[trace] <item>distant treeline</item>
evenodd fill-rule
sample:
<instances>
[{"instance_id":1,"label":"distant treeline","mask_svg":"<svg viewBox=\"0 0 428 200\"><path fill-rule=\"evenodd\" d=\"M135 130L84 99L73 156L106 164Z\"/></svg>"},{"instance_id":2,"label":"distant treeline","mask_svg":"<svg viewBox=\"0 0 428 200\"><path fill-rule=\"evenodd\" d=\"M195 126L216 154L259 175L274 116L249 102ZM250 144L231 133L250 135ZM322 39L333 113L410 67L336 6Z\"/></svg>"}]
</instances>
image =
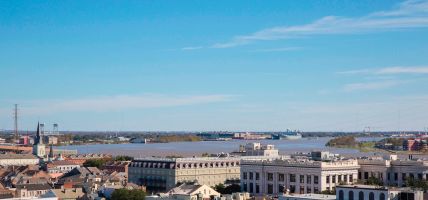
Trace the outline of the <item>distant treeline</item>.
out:
<instances>
[{"instance_id":1,"label":"distant treeline","mask_svg":"<svg viewBox=\"0 0 428 200\"><path fill-rule=\"evenodd\" d=\"M359 142L356 140L354 136L341 136L343 137L338 137L330 140L330 141L327 142L326 146L333 147L357 147L359 146Z\"/></svg>"},{"instance_id":2,"label":"distant treeline","mask_svg":"<svg viewBox=\"0 0 428 200\"><path fill-rule=\"evenodd\" d=\"M173 142L183 142L181 141L190 142L201 141L201 138L195 135L185 134L187 135L158 135L158 136L154 138L152 142L166 143Z\"/></svg>"}]
</instances>

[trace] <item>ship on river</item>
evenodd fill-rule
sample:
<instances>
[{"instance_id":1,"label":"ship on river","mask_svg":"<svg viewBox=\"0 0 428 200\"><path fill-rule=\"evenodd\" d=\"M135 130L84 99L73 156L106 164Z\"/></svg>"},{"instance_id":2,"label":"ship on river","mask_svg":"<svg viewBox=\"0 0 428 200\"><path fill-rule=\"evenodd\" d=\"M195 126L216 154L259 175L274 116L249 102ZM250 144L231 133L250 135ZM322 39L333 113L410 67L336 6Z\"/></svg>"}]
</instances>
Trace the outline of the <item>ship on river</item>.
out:
<instances>
[{"instance_id":1,"label":"ship on river","mask_svg":"<svg viewBox=\"0 0 428 200\"><path fill-rule=\"evenodd\" d=\"M295 131L288 130L285 132L275 133L271 135L272 139L275 140L295 140L303 138L299 131L295 130Z\"/></svg>"}]
</instances>

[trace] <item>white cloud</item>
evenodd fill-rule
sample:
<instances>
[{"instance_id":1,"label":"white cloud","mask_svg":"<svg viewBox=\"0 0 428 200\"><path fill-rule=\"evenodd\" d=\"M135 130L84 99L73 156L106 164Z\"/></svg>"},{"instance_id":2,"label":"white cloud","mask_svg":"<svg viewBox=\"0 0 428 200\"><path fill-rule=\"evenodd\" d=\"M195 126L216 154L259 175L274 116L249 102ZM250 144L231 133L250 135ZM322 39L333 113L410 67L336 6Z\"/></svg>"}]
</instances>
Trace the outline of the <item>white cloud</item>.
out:
<instances>
[{"instance_id":1,"label":"white cloud","mask_svg":"<svg viewBox=\"0 0 428 200\"><path fill-rule=\"evenodd\" d=\"M204 48L201 46L191 46L189 47L184 47L180 49L182 50L196 50Z\"/></svg>"},{"instance_id":2,"label":"white cloud","mask_svg":"<svg viewBox=\"0 0 428 200\"><path fill-rule=\"evenodd\" d=\"M428 74L428 66L411 66L405 67L398 66L394 67L389 67L373 69L366 69L354 70L338 72L338 74L366 74L385 75L404 74Z\"/></svg>"},{"instance_id":3,"label":"white cloud","mask_svg":"<svg viewBox=\"0 0 428 200\"><path fill-rule=\"evenodd\" d=\"M390 88L401 84L405 82L399 81L381 81L379 82L374 82L356 83L346 84L343 88L344 91L348 92L366 90L376 90Z\"/></svg>"},{"instance_id":4,"label":"white cloud","mask_svg":"<svg viewBox=\"0 0 428 200\"><path fill-rule=\"evenodd\" d=\"M231 101L237 96L229 95L203 95L181 96L157 95L142 95L138 96L124 95L119 95L117 96L93 97L89 98L62 100L39 100L22 104L21 109L23 114L34 115L39 115L63 112L78 112L84 111L99 112L116 111L128 109L136 109L155 108L168 107L183 106Z\"/></svg>"},{"instance_id":5,"label":"white cloud","mask_svg":"<svg viewBox=\"0 0 428 200\"><path fill-rule=\"evenodd\" d=\"M301 50L303 48L299 47L281 47L283 48L278 48L262 49L255 50L252 52L276 52L291 51Z\"/></svg>"},{"instance_id":6,"label":"white cloud","mask_svg":"<svg viewBox=\"0 0 428 200\"><path fill-rule=\"evenodd\" d=\"M246 44L256 41L273 40L287 39L296 38L314 35L341 34L350 34L374 32L415 28L428 27L428 1L414 1L410 0L399 4L395 9L387 11L382 11L369 14L365 16L352 18L351 17L327 16L308 24L292 26L282 26L265 29L248 35L238 36L234 37L231 41L223 43L218 43L211 46L213 48L228 48Z\"/></svg>"}]
</instances>

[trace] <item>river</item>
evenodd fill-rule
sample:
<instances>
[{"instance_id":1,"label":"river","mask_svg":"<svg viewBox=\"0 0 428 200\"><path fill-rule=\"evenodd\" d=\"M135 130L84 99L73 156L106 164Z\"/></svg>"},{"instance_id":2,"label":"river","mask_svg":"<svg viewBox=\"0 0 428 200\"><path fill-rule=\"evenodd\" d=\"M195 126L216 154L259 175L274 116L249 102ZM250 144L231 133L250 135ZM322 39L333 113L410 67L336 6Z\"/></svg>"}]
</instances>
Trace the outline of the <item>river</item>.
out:
<instances>
[{"instance_id":1,"label":"river","mask_svg":"<svg viewBox=\"0 0 428 200\"><path fill-rule=\"evenodd\" d=\"M62 149L75 149L80 153L100 153L116 155L126 155L136 157L161 156L169 156L173 155L184 156L199 156L205 152L214 154L224 152L226 153L238 150L239 146L251 142L260 142L263 144L272 144L283 154L299 152L309 152L315 150L325 150L343 155L363 155L368 153L361 153L355 149L349 149L325 147L325 144L332 138L328 137L321 137L319 138L305 138L297 140L263 140L259 141L253 140L210 141L190 142L155 143L141 144L104 144L82 145L74 145L58 147ZM359 138L359 140L378 140L383 138Z\"/></svg>"}]
</instances>

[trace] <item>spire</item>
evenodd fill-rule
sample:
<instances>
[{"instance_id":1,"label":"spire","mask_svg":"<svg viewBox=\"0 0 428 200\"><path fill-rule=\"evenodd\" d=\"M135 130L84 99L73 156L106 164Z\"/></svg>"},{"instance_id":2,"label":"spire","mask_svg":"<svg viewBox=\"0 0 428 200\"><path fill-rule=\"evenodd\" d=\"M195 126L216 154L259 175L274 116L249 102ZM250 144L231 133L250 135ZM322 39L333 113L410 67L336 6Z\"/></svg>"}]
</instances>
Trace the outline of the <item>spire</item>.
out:
<instances>
[{"instance_id":1,"label":"spire","mask_svg":"<svg viewBox=\"0 0 428 200\"><path fill-rule=\"evenodd\" d=\"M36 145L43 144L43 138L41 136L40 123L38 122L36 135L34 143Z\"/></svg>"},{"instance_id":2,"label":"spire","mask_svg":"<svg viewBox=\"0 0 428 200\"><path fill-rule=\"evenodd\" d=\"M50 147L50 151L48 157L49 162L53 161L54 156L53 151L53 146L51 143Z\"/></svg>"}]
</instances>

